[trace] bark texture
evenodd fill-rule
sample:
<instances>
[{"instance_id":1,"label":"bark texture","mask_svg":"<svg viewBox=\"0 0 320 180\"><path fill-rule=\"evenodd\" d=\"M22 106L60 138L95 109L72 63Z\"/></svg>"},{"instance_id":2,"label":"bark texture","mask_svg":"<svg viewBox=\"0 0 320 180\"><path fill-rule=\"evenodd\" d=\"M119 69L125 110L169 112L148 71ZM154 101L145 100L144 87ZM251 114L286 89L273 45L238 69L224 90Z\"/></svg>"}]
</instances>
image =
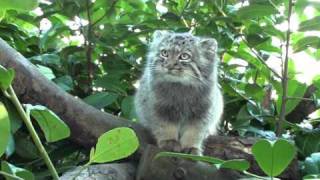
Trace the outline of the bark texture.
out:
<instances>
[{"instance_id":1,"label":"bark texture","mask_svg":"<svg viewBox=\"0 0 320 180\"><path fill-rule=\"evenodd\" d=\"M33 64L32 64L18 52L12 48L4 41L0 37L0 65L1 65L7 68L13 68L16 73L16 77L13 86L19 98L23 103L36 104L40 104L46 106L60 116L69 126L71 130L71 139L75 142L85 147L89 147L93 146L100 135L105 132L116 127L130 127L134 129L138 136L141 144L137 157L140 156L147 144L153 143L152 137L148 131L138 124L112 115L98 110L91 106L65 92L41 74ZM242 158L247 159L252 163L252 172L261 172L253 160L253 158L250 152L250 148L254 142L254 139L247 139L236 137L215 136L208 139L205 145L205 154L214 156L219 158L226 159ZM286 179L298 179L299 175L296 160L283 177Z\"/></svg>"}]
</instances>

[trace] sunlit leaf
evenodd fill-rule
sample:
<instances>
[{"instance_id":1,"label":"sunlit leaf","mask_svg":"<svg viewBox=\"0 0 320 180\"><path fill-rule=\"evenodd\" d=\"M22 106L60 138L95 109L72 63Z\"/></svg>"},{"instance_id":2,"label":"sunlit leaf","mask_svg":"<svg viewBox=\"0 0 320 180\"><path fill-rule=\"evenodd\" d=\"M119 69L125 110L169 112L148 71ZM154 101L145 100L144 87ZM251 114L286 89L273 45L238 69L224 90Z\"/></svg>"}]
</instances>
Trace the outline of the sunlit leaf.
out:
<instances>
[{"instance_id":1,"label":"sunlit leaf","mask_svg":"<svg viewBox=\"0 0 320 180\"><path fill-rule=\"evenodd\" d=\"M119 127L121 128L116 128L109 131L101 135L98 139L95 149L91 150L90 155L90 162L93 163L104 163L113 161L128 157L129 156L136 151L139 145L139 142L137 137L135 133L132 129L124 127Z\"/></svg>"},{"instance_id":2,"label":"sunlit leaf","mask_svg":"<svg viewBox=\"0 0 320 180\"><path fill-rule=\"evenodd\" d=\"M10 136L10 122L9 118L8 113L3 103L1 101L0 104L0 158L4 153L6 151Z\"/></svg>"},{"instance_id":3,"label":"sunlit leaf","mask_svg":"<svg viewBox=\"0 0 320 180\"><path fill-rule=\"evenodd\" d=\"M12 82L14 78L15 74L14 70L12 69L8 69L8 70L2 66L0 64L0 89L6 90L7 89L8 89Z\"/></svg>"},{"instance_id":4,"label":"sunlit leaf","mask_svg":"<svg viewBox=\"0 0 320 180\"><path fill-rule=\"evenodd\" d=\"M313 18L302 22L300 23L299 28L298 30L301 31L309 31L313 30L315 31L320 30L320 16L317 16Z\"/></svg>"},{"instance_id":5,"label":"sunlit leaf","mask_svg":"<svg viewBox=\"0 0 320 180\"><path fill-rule=\"evenodd\" d=\"M275 14L278 12L275 8L269 5L254 4L252 5L247 6L240 8L237 12L237 16L241 19L250 19L257 18L270 15Z\"/></svg>"},{"instance_id":6,"label":"sunlit leaf","mask_svg":"<svg viewBox=\"0 0 320 180\"><path fill-rule=\"evenodd\" d=\"M273 176L271 177L277 176L283 172L288 166L289 164L293 159L295 155L295 148L292 144L285 140L281 139L278 140L274 142L270 142L267 140L262 139L253 145L252 150L253 155L258 163L259 167L269 176Z\"/></svg>"},{"instance_id":7,"label":"sunlit leaf","mask_svg":"<svg viewBox=\"0 0 320 180\"><path fill-rule=\"evenodd\" d=\"M27 105L27 111L38 123L40 127L45 135L47 141L49 142L53 142L58 141L62 139L64 139L70 136L70 130L69 128L55 113L43 106L38 105L34 106L30 105Z\"/></svg>"},{"instance_id":8,"label":"sunlit leaf","mask_svg":"<svg viewBox=\"0 0 320 180\"><path fill-rule=\"evenodd\" d=\"M303 39L298 40L298 41L293 47L295 52L298 52L304 50L309 47L314 47L312 48L319 49L320 47L320 38L317 36L309 36L305 37L301 38Z\"/></svg>"}]
</instances>

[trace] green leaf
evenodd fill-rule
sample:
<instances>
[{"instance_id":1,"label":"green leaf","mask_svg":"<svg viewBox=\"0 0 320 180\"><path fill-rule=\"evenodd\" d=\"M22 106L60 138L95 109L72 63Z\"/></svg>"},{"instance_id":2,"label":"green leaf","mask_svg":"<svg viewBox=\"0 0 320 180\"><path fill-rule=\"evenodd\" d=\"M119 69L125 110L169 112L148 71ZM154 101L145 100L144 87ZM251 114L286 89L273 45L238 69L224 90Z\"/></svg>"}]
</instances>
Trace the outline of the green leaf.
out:
<instances>
[{"instance_id":1,"label":"green leaf","mask_svg":"<svg viewBox=\"0 0 320 180\"><path fill-rule=\"evenodd\" d=\"M155 159L162 157L176 157L181 158L188 159L196 161L206 162L212 164L221 164L226 162L220 159L208 156L203 156L188 154L181 153L169 152L159 152L155 157Z\"/></svg>"},{"instance_id":2,"label":"green leaf","mask_svg":"<svg viewBox=\"0 0 320 180\"><path fill-rule=\"evenodd\" d=\"M12 69L8 69L8 70L2 66L0 64L0 89L4 89L4 90L8 89L12 82L14 78L15 74L14 70Z\"/></svg>"},{"instance_id":3,"label":"green leaf","mask_svg":"<svg viewBox=\"0 0 320 180\"><path fill-rule=\"evenodd\" d=\"M139 142L137 137L135 133L132 129L125 127L119 127L121 128L116 128L109 131L100 136L96 145L96 146L95 150L92 150L90 157L90 163L104 163L125 158L134 153L137 149L139 145Z\"/></svg>"},{"instance_id":4,"label":"green leaf","mask_svg":"<svg viewBox=\"0 0 320 180\"><path fill-rule=\"evenodd\" d=\"M40 74L42 74L50 80L54 79L55 77L55 76L52 70L49 68L45 66L39 65L37 65L38 70L42 73Z\"/></svg>"},{"instance_id":5,"label":"green leaf","mask_svg":"<svg viewBox=\"0 0 320 180\"><path fill-rule=\"evenodd\" d=\"M276 14L278 11L273 7L269 5L253 4L252 5L246 6L239 9L236 14L239 18L240 19L250 19L257 18L265 16L270 16L268 15Z\"/></svg>"},{"instance_id":6,"label":"green leaf","mask_svg":"<svg viewBox=\"0 0 320 180\"><path fill-rule=\"evenodd\" d=\"M68 137L70 136L70 130L68 126L53 112L45 107L40 105L32 106L33 105L28 105L26 106L28 114L30 113L30 114L38 123L40 127L45 135L46 140L49 142L55 142Z\"/></svg>"},{"instance_id":7,"label":"green leaf","mask_svg":"<svg viewBox=\"0 0 320 180\"><path fill-rule=\"evenodd\" d=\"M114 93L104 92L97 92L97 93L90 95L82 100L89 104L99 109L103 108L109 105L110 105L117 100L118 96L118 95Z\"/></svg>"},{"instance_id":8,"label":"green leaf","mask_svg":"<svg viewBox=\"0 0 320 180\"><path fill-rule=\"evenodd\" d=\"M252 150L253 155L258 163L259 167L269 176L273 176L271 177L277 176L282 173L293 159L295 155L295 148L292 144L285 140L281 139L277 140L276 142L272 142L272 143L267 140L262 139L253 145Z\"/></svg>"},{"instance_id":9,"label":"green leaf","mask_svg":"<svg viewBox=\"0 0 320 180\"><path fill-rule=\"evenodd\" d=\"M55 54L43 54L36 56L35 56L28 59L36 63L42 63L46 65L60 65L60 56L59 56Z\"/></svg>"},{"instance_id":10,"label":"green leaf","mask_svg":"<svg viewBox=\"0 0 320 180\"><path fill-rule=\"evenodd\" d=\"M320 30L320 16L317 16L313 18L302 22L300 23L299 28L298 30L301 31L316 31Z\"/></svg>"},{"instance_id":11,"label":"green leaf","mask_svg":"<svg viewBox=\"0 0 320 180\"><path fill-rule=\"evenodd\" d=\"M237 115L236 120L237 121L231 122L233 127L236 129L240 129L249 125L252 119L254 119L254 117L250 115L247 109L247 105L245 105L241 107L240 110Z\"/></svg>"},{"instance_id":12,"label":"green leaf","mask_svg":"<svg viewBox=\"0 0 320 180\"><path fill-rule=\"evenodd\" d=\"M128 96L124 98L121 103L121 108L122 116L128 119L134 119L136 118L136 114L134 106L134 97L132 96Z\"/></svg>"},{"instance_id":13,"label":"green leaf","mask_svg":"<svg viewBox=\"0 0 320 180\"><path fill-rule=\"evenodd\" d=\"M320 151L320 129L317 129L319 128L311 130L303 129L303 131L298 132L297 131L294 139L295 141L295 143L298 149L299 154L300 154L305 157L309 156L313 153L318 152Z\"/></svg>"},{"instance_id":14,"label":"green leaf","mask_svg":"<svg viewBox=\"0 0 320 180\"><path fill-rule=\"evenodd\" d=\"M320 174L309 174L311 175L307 175L303 177L303 180L319 180L320 178Z\"/></svg>"},{"instance_id":15,"label":"green leaf","mask_svg":"<svg viewBox=\"0 0 320 180\"><path fill-rule=\"evenodd\" d=\"M6 151L10 136L10 122L9 118L8 113L3 103L1 101L0 104L0 139L1 137L0 144L0 158L4 153Z\"/></svg>"},{"instance_id":16,"label":"green leaf","mask_svg":"<svg viewBox=\"0 0 320 180\"><path fill-rule=\"evenodd\" d=\"M287 96L298 98L296 99L289 99L286 104L286 114L288 114L298 105L301 100L297 99L303 97L306 90L307 89L307 85L296 80L290 79L288 82L288 87ZM281 97L282 91L281 89L277 89L277 93L281 96L279 96L276 103L277 111L280 112L281 105L282 101Z\"/></svg>"},{"instance_id":17,"label":"green leaf","mask_svg":"<svg viewBox=\"0 0 320 180\"><path fill-rule=\"evenodd\" d=\"M0 9L0 22L5 16L6 12L3 8L1 11Z\"/></svg>"},{"instance_id":18,"label":"green leaf","mask_svg":"<svg viewBox=\"0 0 320 180\"><path fill-rule=\"evenodd\" d=\"M317 36L306 36L308 37L304 37L298 40L296 44L294 44L293 48L295 52L298 52L304 50L309 47L314 47L312 48L319 49L320 47L320 38Z\"/></svg>"},{"instance_id":19,"label":"green leaf","mask_svg":"<svg viewBox=\"0 0 320 180\"><path fill-rule=\"evenodd\" d=\"M12 175L14 175L19 177L25 180L34 180L35 178L33 174L29 171L25 169L17 167L5 161L2 161L1 164L1 170ZM7 180L15 180L14 178L6 177L4 178Z\"/></svg>"},{"instance_id":20,"label":"green leaf","mask_svg":"<svg viewBox=\"0 0 320 180\"><path fill-rule=\"evenodd\" d=\"M302 164L302 170L304 174L320 174L320 154L319 152L311 154L309 157L308 156Z\"/></svg>"},{"instance_id":21,"label":"green leaf","mask_svg":"<svg viewBox=\"0 0 320 180\"><path fill-rule=\"evenodd\" d=\"M170 152L159 152L155 157L155 159L162 157L175 157L187 159L209 163L215 165L216 165L217 168L225 168L232 169L236 170L241 171L247 170L250 166L249 162L243 159L235 159L226 161L216 158L208 156L202 156L189 154Z\"/></svg>"},{"instance_id":22,"label":"green leaf","mask_svg":"<svg viewBox=\"0 0 320 180\"><path fill-rule=\"evenodd\" d=\"M249 169L250 165L250 164L247 160L241 159L232 159L234 160L230 160L223 162L220 166L220 168L233 169L233 170L244 171L248 169Z\"/></svg>"},{"instance_id":23,"label":"green leaf","mask_svg":"<svg viewBox=\"0 0 320 180\"><path fill-rule=\"evenodd\" d=\"M66 91L70 91L74 88L73 84L73 80L72 77L71 77L67 75L63 76L62 76L58 78L54 79L54 82L61 88Z\"/></svg>"},{"instance_id":24,"label":"green leaf","mask_svg":"<svg viewBox=\"0 0 320 180\"><path fill-rule=\"evenodd\" d=\"M38 0L6 0L1 0L0 3L0 10L7 9L12 9L22 11L28 11L32 10L38 6Z\"/></svg>"}]
</instances>

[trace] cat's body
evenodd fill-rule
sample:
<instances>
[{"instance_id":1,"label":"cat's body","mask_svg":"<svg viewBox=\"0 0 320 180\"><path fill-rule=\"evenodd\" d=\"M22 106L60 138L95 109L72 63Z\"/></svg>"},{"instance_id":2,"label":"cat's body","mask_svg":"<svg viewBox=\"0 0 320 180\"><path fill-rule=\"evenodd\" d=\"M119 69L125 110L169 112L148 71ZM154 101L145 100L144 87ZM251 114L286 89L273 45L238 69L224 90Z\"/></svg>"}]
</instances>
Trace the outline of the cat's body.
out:
<instances>
[{"instance_id":1,"label":"cat's body","mask_svg":"<svg viewBox=\"0 0 320 180\"><path fill-rule=\"evenodd\" d=\"M150 46L147 63L143 75L140 80L140 85L136 94L135 103L136 111L139 119L142 124L151 130L157 141L159 147L167 150L197 154L201 153L201 148L203 140L210 134L215 134L223 111L223 99L218 86L218 60L216 56L217 43L214 39L199 38L186 33L173 33L161 31L156 31Z\"/></svg>"}]
</instances>

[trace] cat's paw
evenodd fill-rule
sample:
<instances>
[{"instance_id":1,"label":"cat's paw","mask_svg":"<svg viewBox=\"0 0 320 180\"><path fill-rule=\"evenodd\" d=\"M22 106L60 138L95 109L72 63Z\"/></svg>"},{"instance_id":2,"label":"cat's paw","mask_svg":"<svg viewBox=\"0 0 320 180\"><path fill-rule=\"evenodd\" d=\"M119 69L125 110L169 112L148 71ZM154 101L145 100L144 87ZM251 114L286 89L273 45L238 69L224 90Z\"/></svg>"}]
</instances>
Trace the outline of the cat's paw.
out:
<instances>
[{"instance_id":1,"label":"cat's paw","mask_svg":"<svg viewBox=\"0 0 320 180\"><path fill-rule=\"evenodd\" d=\"M179 141L172 139L170 140L163 140L159 142L159 147L162 149L167 150L165 151L179 152L181 151L181 145Z\"/></svg>"},{"instance_id":2,"label":"cat's paw","mask_svg":"<svg viewBox=\"0 0 320 180\"><path fill-rule=\"evenodd\" d=\"M188 148L183 148L181 152L183 153L195 155L201 155L202 153L201 154L201 149L194 147L186 147Z\"/></svg>"}]
</instances>

